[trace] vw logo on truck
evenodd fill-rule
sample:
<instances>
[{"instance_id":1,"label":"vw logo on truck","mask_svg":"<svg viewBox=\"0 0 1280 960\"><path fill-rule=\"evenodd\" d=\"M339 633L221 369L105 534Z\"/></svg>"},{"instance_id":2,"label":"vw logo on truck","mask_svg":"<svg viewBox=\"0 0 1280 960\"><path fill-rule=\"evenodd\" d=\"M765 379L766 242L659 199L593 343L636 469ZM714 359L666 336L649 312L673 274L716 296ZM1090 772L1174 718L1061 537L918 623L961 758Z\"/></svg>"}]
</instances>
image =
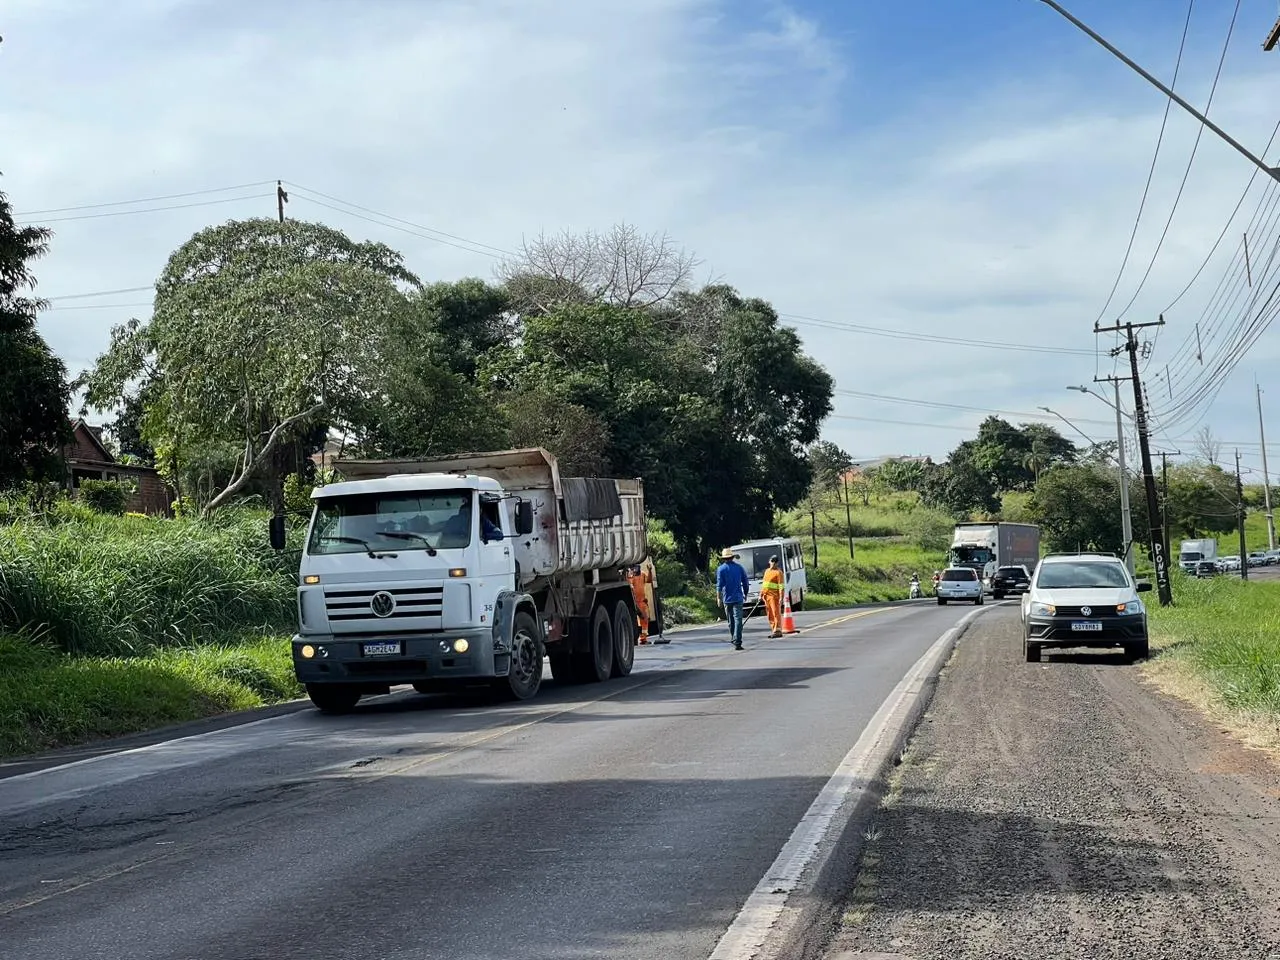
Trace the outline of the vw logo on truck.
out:
<instances>
[{"instance_id":1,"label":"vw logo on truck","mask_svg":"<svg viewBox=\"0 0 1280 960\"><path fill-rule=\"evenodd\" d=\"M372 596L370 603L371 609L374 615L381 618L389 617L395 611L396 605L396 601L393 595L386 591L379 591Z\"/></svg>"}]
</instances>

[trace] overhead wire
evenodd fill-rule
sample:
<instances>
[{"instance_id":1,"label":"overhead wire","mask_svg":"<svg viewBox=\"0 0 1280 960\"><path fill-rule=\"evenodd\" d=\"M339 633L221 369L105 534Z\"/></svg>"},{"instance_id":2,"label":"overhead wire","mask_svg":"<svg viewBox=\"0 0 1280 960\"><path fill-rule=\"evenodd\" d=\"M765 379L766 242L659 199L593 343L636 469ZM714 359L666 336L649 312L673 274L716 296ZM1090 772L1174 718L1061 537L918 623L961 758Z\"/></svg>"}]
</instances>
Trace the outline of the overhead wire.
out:
<instances>
[{"instance_id":1,"label":"overhead wire","mask_svg":"<svg viewBox=\"0 0 1280 960\"><path fill-rule=\"evenodd\" d=\"M125 206L143 203L150 203L253 188L273 184L274 180L262 180L248 183L163 195L121 201L101 202L53 208L48 208L14 213L15 217L30 217L48 214L97 209L115 206Z\"/></svg>"},{"instance_id":2,"label":"overhead wire","mask_svg":"<svg viewBox=\"0 0 1280 960\"><path fill-rule=\"evenodd\" d=\"M249 195L187 203L144 208L119 210L90 214L79 214L56 217L38 217L33 219L15 220L17 225L47 224L65 222L90 220L122 216L127 216L232 203L270 198L274 194L255 194Z\"/></svg>"},{"instance_id":3,"label":"overhead wire","mask_svg":"<svg viewBox=\"0 0 1280 960\"><path fill-rule=\"evenodd\" d=\"M1177 192L1159 239L1144 273L1130 300L1120 312L1120 318L1124 317L1133 306L1150 276L1168 234L1177 211L1195 161L1205 128L1204 124L1199 123L1191 152L1189 157ZM1233 13L1203 114L1208 115L1218 88L1226 58L1233 35L1242 0L1236 0ZM1172 101L1166 102L1166 117Z\"/></svg>"},{"instance_id":4,"label":"overhead wire","mask_svg":"<svg viewBox=\"0 0 1280 960\"><path fill-rule=\"evenodd\" d=\"M1167 98L1153 155L1137 211L1123 258L1112 287L1093 325L1098 326L1104 318L1122 280L1130 258L1141 222L1160 155L1173 101ZM1176 88L1184 53L1194 6L1195 0L1189 0L1182 33L1170 87Z\"/></svg>"}]
</instances>

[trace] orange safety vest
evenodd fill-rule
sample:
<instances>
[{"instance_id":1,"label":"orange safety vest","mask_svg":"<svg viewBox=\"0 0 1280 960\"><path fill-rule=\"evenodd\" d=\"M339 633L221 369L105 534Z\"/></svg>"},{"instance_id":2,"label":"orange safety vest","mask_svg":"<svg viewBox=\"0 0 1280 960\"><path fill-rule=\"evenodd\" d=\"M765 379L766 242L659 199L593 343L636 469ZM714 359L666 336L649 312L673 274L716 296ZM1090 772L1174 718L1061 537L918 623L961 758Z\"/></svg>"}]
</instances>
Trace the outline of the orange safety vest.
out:
<instances>
[{"instance_id":1,"label":"orange safety vest","mask_svg":"<svg viewBox=\"0 0 1280 960\"><path fill-rule=\"evenodd\" d=\"M784 590L785 586L784 576L782 570L775 568L771 568L765 571L763 579L762 590L773 590L780 593Z\"/></svg>"}]
</instances>

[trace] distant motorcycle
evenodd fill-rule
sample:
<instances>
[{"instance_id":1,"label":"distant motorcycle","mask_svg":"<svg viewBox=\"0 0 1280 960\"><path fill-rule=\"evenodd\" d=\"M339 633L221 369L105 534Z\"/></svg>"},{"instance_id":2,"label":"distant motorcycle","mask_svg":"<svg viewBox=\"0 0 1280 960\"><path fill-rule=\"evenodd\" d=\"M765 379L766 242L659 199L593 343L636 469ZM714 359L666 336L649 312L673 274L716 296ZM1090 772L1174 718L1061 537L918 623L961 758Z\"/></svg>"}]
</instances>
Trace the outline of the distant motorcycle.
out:
<instances>
[{"instance_id":1,"label":"distant motorcycle","mask_svg":"<svg viewBox=\"0 0 1280 960\"><path fill-rule=\"evenodd\" d=\"M910 599L919 599L922 595L920 582L917 579L910 582L910 591L909 595Z\"/></svg>"}]
</instances>

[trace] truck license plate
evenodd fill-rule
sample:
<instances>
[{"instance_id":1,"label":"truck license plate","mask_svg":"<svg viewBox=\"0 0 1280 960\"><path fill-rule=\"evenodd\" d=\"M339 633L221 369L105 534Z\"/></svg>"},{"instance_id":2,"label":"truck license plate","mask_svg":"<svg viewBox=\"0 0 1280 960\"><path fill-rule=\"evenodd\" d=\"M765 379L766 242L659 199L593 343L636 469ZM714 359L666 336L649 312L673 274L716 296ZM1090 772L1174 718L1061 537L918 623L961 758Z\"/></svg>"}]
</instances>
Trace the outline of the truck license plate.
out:
<instances>
[{"instance_id":1,"label":"truck license plate","mask_svg":"<svg viewBox=\"0 0 1280 960\"><path fill-rule=\"evenodd\" d=\"M1095 621L1089 621L1087 622L1073 622L1071 626L1073 631L1082 632L1101 632L1103 623Z\"/></svg>"},{"instance_id":2,"label":"truck license plate","mask_svg":"<svg viewBox=\"0 0 1280 960\"><path fill-rule=\"evenodd\" d=\"M366 656L382 656L399 655L401 652L401 643L398 641L385 641L383 642L377 642L367 643L363 645L363 654Z\"/></svg>"}]
</instances>

